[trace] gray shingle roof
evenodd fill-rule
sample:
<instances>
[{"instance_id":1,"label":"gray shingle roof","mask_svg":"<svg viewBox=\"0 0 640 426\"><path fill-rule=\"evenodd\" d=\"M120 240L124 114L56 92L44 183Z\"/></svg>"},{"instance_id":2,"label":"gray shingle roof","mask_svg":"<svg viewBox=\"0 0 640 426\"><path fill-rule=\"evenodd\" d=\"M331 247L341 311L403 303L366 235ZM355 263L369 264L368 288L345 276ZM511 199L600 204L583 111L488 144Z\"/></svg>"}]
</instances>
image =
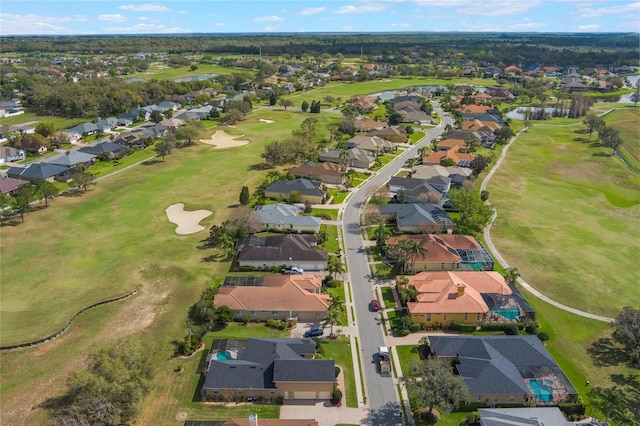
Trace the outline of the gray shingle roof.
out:
<instances>
[{"instance_id":1,"label":"gray shingle roof","mask_svg":"<svg viewBox=\"0 0 640 426\"><path fill-rule=\"evenodd\" d=\"M303 355L312 355L315 351L315 343L312 339L302 338L291 339L279 338L267 338L263 339L248 339L245 349L238 351L237 359L223 361L211 360L203 388L210 389L239 388L275 388L275 381L330 382L335 381L335 362L331 360L321 360L305 359Z\"/></svg>"},{"instance_id":2,"label":"gray shingle roof","mask_svg":"<svg viewBox=\"0 0 640 426\"><path fill-rule=\"evenodd\" d=\"M247 261L252 260L275 261L327 261L328 255L326 251L313 248L309 243L305 235L289 234L267 237L262 241L258 241L258 246L242 246L237 259Z\"/></svg>"},{"instance_id":3,"label":"gray shingle roof","mask_svg":"<svg viewBox=\"0 0 640 426\"><path fill-rule=\"evenodd\" d=\"M75 150L69 152L65 154L58 155L47 159L46 163L65 166L73 166L80 163L84 163L90 161L96 157L95 155Z\"/></svg>"},{"instance_id":4,"label":"gray shingle roof","mask_svg":"<svg viewBox=\"0 0 640 426\"><path fill-rule=\"evenodd\" d=\"M127 148L122 145L110 142L103 142L98 144L85 146L79 149L78 151L91 154L98 155L102 153L118 153L123 151Z\"/></svg>"},{"instance_id":5,"label":"gray shingle roof","mask_svg":"<svg viewBox=\"0 0 640 426\"><path fill-rule=\"evenodd\" d=\"M317 188L322 184L318 181L314 181L304 178L293 179L295 180L285 181L279 180L272 183L264 192L273 192L283 194L289 194L293 191L297 191L300 195L311 196L317 196L324 197L325 193L326 192Z\"/></svg>"},{"instance_id":6,"label":"gray shingle roof","mask_svg":"<svg viewBox=\"0 0 640 426\"><path fill-rule=\"evenodd\" d=\"M523 393L530 394L530 390L525 382L525 378L535 377L534 372L542 368L550 371L562 378L566 385L568 394L577 394L572 385L536 336L431 336L430 340L432 349L439 357L456 357L460 363L456 367L460 375L464 379L471 394L504 394Z\"/></svg>"},{"instance_id":7,"label":"gray shingle roof","mask_svg":"<svg viewBox=\"0 0 640 426\"><path fill-rule=\"evenodd\" d=\"M281 225L290 224L294 226L311 226L318 227L322 224L319 218L308 216L299 216L303 209L303 208L294 205L290 205L279 203L276 204L266 205L256 209L256 212L264 224L279 224Z\"/></svg>"},{"instance_id":8,"label":"gray shingle roof","mask_svg":"<svg viewBox=\"0 0 640 426\"><path fill-rule=\"evenodd\" d=\"M70 168L63 166L45 163L33 163L23 167L13 167L8 170L7 175L11 177L22 179L45 179L67 172Z\"/></svg>"},{"instance_id":9,"label":"gray shingle roof","mask_svg":"<svg viewBox=\"0 0 640 426\"><path fill-rule=\"evenodd\" d=\"M558 407L538 407L534 408L496 408L492 409L484 408L477 409L481 418L481 424L484 426L566 426L574 424L567 421Z\"/></svg>"},{"instance_id":10,"label":"gray shingle roof","mask_svg":"<svg viewBox=\"0 0 640 426\"><path fill-rule=\"evenodd\" d=\"M429 225L442 224L453 225L454 223L443 208L438 205L430 203L410 203L408 204L388 204L379 206L379 210L381 214L396 214L396 221L399 226L418 226L426 223Z\"/></svg>"}]
</instances>

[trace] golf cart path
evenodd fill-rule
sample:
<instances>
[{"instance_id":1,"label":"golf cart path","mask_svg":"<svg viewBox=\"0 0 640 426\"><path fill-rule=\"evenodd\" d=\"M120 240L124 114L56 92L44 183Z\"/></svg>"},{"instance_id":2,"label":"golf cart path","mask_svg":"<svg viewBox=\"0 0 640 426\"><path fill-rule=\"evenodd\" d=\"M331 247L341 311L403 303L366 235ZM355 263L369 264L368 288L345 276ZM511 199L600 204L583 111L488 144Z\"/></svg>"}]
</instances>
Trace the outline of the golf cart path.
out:
<instances>
[{"instance_id":1,"label":"golf cart path","mask_svg":"<svg viewBox=\"0 0 640 426\"><path fill-rule=\"evenodd\" d=\"M612 323L615 319L607 317L589 313L570 307L553 300L534 288L521 278L517 278L518 283L530 293L544 301L556 307L580 316L604 322ZM506 261L498 251L494 245L491 238L491 227L497 216L497 212L494 208L494 212L491 220L484 230L484 238L488 249L496 259L505 269L510 267ZM513 142L517 139L520 134L528 129L528 127L519 131L516 135L512 137L508 144L505 145L500 156L495 165L489 172L482 182L480 189L482 191L486 189L488 183L495 171L499 168L506 156L507 151Z\"/></svg>"}]
</instances>

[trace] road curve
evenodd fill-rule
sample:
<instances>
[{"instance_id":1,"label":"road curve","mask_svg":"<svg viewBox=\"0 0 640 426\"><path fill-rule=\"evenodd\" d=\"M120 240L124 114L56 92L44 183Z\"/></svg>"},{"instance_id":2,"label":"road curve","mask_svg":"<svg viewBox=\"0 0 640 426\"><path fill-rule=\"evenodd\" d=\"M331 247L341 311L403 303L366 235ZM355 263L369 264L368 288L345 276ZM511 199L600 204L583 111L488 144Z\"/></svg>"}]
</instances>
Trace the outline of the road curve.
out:
<instances>
[{"instance_id":1,"label":"road curve","mask_svg":"<svg viewBox=\"0 0 640 426\"><path fill-rule=\"evenodd\" d=\"M529 292L540 299L556 307L580 316L604 322L612 323L615 319L607 317L589 313L562 304L546 296L534 288L528 283L521 278L518 278L518 283ZM485 241L488 249L494 257L505 269L510 267L506 261L498 251L492 241L490 233L491 227L497 216L497 212L494 208L494 213L489 223L485 228L483 232ZM504 146L500 156L493 168L489 172L481 184L480 189L482 191L486 189L488 183L495 171L499 168L506 156L508 149L521 133L526 131L528 127L521 130Z\"/></svg>"}]
</instances>

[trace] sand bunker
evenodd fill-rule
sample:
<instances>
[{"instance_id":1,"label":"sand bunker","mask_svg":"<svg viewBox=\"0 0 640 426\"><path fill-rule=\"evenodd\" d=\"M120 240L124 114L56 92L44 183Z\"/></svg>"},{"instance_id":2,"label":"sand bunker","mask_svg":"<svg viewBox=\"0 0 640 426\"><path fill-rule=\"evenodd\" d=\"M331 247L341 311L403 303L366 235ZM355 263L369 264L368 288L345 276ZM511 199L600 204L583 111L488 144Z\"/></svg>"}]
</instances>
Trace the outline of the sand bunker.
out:
<instances>
[{"instance_id":1,"label":"sand bunker","mask_svg":"<svg viewBox=\"0 0 640 426\"><path fill-rule=\"evenodd\" d=\"M244 140L236 139L245 136L243 135L235 136L227 134L224 130L217 130L211 137L210 139L200 139L200 142L207 144L214 145L216 149L228 148L232 147L236 147L248 144L249 142L248 140Z\"/></svg>"},{"instance_id":2,"label":"sand bunker","mask_svg":"<svg viewBox=\"0 0 640 426\"><path fill-rule=\"evenodd\" d=\"M269 124L276 122L274 120L264 119L259 119L260 122L263 122Z\"/></svg>"},{"instance_id":3,"label":"sand bunker","mask_svg":"<svg viewBox=\"0 0 640 426\"><path fill-rule=\"evenodd\" d=\"M178 203L168 207L165 211L170 222L178 225L175 231L177 234L184 235L195 233L206 229L198 223L212 214L212 212L207 210L198 210L189 212L184 210L184 203Z\"/></svg>"}]
</instances>

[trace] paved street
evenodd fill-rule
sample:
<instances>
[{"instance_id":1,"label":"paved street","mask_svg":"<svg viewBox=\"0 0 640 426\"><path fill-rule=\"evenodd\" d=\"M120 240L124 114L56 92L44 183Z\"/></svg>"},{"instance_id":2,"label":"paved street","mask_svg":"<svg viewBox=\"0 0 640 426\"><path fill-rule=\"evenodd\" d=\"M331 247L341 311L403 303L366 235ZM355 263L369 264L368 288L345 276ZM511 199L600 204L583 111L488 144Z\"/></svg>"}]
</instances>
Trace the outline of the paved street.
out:
<instances>
[{"instance_id":1,"label":"paved street","mask_svg":"<svg viewBox=\"0 0 640 426\"><path fill-rule=\"evenodd\" d=\"M436 106L435 111L444 118L444 122L436 128L432 129L415 145L408 149L355 191L346 203L343 214L344 246L355 309L360 346L360 353L366 387L367 403L370 409L370 425L387 425L402 424L402 418L398 416L400 409L396 386L393 378L380 376L376 367L376 354L379 346L386 346L378 314L369 311L369 302L375 297L371 280L369 266L361 234L360 217L360 209L371 192L385 182L409 159L415 157L420 147L427 145L436 137L442 134L446 125L453 121Z\"/></svg>"}]
</instances>

